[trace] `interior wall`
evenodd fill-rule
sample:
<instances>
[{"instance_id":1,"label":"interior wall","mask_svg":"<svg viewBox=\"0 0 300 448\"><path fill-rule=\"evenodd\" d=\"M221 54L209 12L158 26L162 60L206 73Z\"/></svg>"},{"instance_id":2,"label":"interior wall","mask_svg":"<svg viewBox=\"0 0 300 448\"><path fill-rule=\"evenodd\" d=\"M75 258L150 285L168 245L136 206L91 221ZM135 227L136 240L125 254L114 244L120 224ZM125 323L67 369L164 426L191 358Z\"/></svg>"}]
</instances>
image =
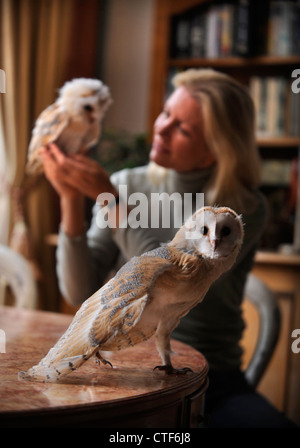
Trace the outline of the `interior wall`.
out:
<instances>
[{"instance_id":1,"label":"interior wall","mask_svg":"<svg viewBox=\"0 0 300 448\"><path fill-rule=\"evenodd\" d=\"M106 0L106 17L104 25L102 48L101 75L102 79L110 87L114 102L107 115L105 121L105 128L124 129L132 133L142 133L147 131L147 121L151 65L151 54L154 0Z\"/></svg>"}]
</instances>

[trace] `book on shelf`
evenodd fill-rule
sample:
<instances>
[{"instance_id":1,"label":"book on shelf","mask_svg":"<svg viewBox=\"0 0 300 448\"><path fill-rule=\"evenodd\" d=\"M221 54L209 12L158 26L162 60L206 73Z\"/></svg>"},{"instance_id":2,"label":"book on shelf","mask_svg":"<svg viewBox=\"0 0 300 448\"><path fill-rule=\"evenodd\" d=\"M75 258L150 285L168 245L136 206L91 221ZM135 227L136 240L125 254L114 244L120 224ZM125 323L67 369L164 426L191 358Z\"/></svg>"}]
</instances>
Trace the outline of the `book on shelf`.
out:
<instances>
[{"instance_id":1,"label":"book on shelf","mask_svg":"<svg viewBox=\"0 0 300 448\"><path fill-rule=\"evenodd\" d=\"M261 179L262 185L267 186L276 186L287 187L290 185L291 179L292 166L293 162L288 159L264 159L261 163Z\"/></svg>"},{"instance_id":2,"label":"book on shelf","mask_svg":"<svg viewBox=\"0 0 300 448\"><path fill-rule=\"evenodd\" d=\"M206 44L206 19L205 14L199 14L195 15L191 20L190 37L189 45L190 50L189 55L191 58L201 58L205 57L206 52L205 48Z\"/></svg>"},{"instance_id":3,"label":"book on shelf","mask_svg":"<svg viewBox=\"0 0 300 448\"><path fill-rule=\"evenodd\" d=\"M300 55L300 1L275 1L265 0L258 2L250 0L237 0L229 2L210 4L205 3L184 14L174 16L171 25L171 49L170 53L172 58L219 58L231 56L281 55L279 56Z\"/></svg>"},{"instance_id":4,"label":"book on shelf","mask_svg":"<svg viewBox=\"0 0 300 448\"><path fill-rule=\"evenodd\" d=\"M276 250L282 245L288 245L291 251L296 251L300 249L300 203L298 175L299 163L299 157L295 157L293 160L281 159L276 159L262 160L262 175L261 188L267 200L269 213L267 231L265 231L262 238L261 247L265 249Z\"/></svg>"},{"instance_id":5,"label":"book on shelf","mask_svg":"<svg viewBox=\"0 0 300 448\"><path fill-rule=\"evenodd\" d=\"M186 58L190 57L190 45L191 23L191 18L187 15L183 15L175 18L173 22L171 37L170 41L171 45L170 52L172 57L181 58Z\"/></svg>"},{"instance_id":6,"label":"book on shelf","mask_svg":"<svg viewBox=\"0 0 300 448\"><path fill-rule=\"evenodd\" d=\"M291 80L283 77L259 77L255 76L250 78L250 92L254 102L256 113L256 128L258 137L300 136L300 94L294 93L291 88Z\"/></svg>"},{"instance_id":7,"label":"book on shelf","mask_svg":"<svg viewBox=\"0 0 300 448\"><path fill-rule=\"evenodd\" d=\"M266 53L266 48L269 13L269 1L265 1L255 2L251 0L239 0L235 8L234 33L234 55L243 56L253 56Z\"/></svg>"},{"instance_id":8,"label":"book on shelf","mask_svg":"<svg viewBox=\"0 0 300 448\"><path fill-rule=\"evenodd\" d=\"M300 6L299 2L287 1L271 1L270 4L268 31L267 52L271 55L284 56L295 54L299 54L300 46L299 42L300 34L300 29L299 31L300 23L299 17L300 11Z\"/></svg>"}]
</instances>

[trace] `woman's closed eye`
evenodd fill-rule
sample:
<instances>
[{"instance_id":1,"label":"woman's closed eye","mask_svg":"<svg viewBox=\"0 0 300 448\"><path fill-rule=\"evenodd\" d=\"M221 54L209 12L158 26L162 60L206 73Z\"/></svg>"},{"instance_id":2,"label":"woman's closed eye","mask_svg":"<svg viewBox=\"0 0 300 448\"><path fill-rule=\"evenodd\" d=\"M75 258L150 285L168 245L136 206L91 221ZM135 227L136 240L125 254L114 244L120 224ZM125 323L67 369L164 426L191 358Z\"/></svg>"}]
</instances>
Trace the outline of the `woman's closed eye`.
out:
<instances>
[{"instance_id":1,"label":"woman's closed eye","mask_svg":"<svg viewBox=\"0 0 300 448\"><path fill-rule=\"evenodd\" d=\"M190 135L190 132L185 124L181 121L175 119L175 117L172 121L174 126L179 130L181 134L187 137L191 136ZM171 117L171 113L167 109L163 109L161 113L161 115L165 118L169 118Z\"/></svg>"},{"instance_id":2,"label":"woman's closed eye","mask_svg":"<svg viewBox=\"0 0 300 448\"><path fill-rule=\"evenodd\" d=\"M183 135L187 137L191 136L190 135L189 129L188 131L182 123L179 123L178 126L179 129L182 134Z\"/></svg>"}]
</instances>

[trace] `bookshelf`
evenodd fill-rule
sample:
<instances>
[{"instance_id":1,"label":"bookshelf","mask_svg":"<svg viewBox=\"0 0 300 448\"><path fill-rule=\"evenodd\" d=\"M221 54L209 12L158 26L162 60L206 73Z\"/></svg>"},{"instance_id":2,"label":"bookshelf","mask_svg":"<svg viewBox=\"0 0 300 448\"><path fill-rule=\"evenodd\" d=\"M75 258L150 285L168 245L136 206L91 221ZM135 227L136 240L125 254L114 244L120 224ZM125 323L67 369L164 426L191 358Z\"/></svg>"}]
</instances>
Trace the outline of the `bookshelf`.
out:
<instances>
[{"instance_id":1,"label":"bookshelf","mask_svg":"<svg viewBox=\"0 0 300 448\"><path fill-rule=\"evenodd\" d=\"M278 295L282 316L282 328L278 348L264 377L259 389L276 407L300 424L300 388L298 379L300 370L300 355L290 354L291 331L300 326L300 282L299 277L300 255L287 252L286 243L295 243L300 246L300 215L300 185L298 180L292 185L280 174L277 183L272 182L261 186L271 203L272 208L281 203L284 211L292 188L295 199L295 214L283 217L273 209L274 222L278 224L278 217L284 222L279 225L275 234L271 232L267 241L262 242L262 246L256 257L253 272L265 282ZM182 70L192 67L208 67L225 72L250 88L251 77L281 77L292 82L291 74L296 69L300 69L300 48L294 48L289 53L286 47L277 51L267 39L269 29L268 20L270 9L266 15L264 27L256 35L264 41L264 45L258 44L256 53L252 48L249 55L235 54L234 50L225 56L211 57L204 56L196 57L190 54L180 55L174 54L174 24L181 18L194 17L198 14L207 14L211 8L230 3L234 7L250 5L249 0L222 1L210 0L156 0L153 37L152 67L149 108L149 129L153 129L153 123L160 112L167 93L168 80L171 71ZM269 163L273 161L280 167L280 161L285 169L287 163L294 167L293 177L295 182L295 161L299 172L300 140L300 129L298 134L292 136L285 132L281 135L258 135L257 142L263 163ZM289 241L280 240L285 225L289 227ZM267 0L260 2L250 1L253 6L270 4ZM276 28L272 22L271 30L273 37ZM278 250L281 245L285 246L285 253ZM292 2L300 8L299 1ZM300 34L296 40L300 44ZM300 30L300 20L297 28Z\"/></svg>"},{"instance_id":2,"label":"bookshelf","mask_svg":"<svg viewBox=\"0 0 300 448\"><path fill-rule=\"evenodd\" d=\"M271 86L270 91L276 89L274 82L279 80L284 82L284 92L295 104L289 106L290 110L282 103L286 99L278 92L278 98L271 94L267 107L273 112L267 116L269 123L266 130L257 134L257 142L262 158L262 162L273 160L276 165L280 160L290 161L291 170L295 160L299 157L300 139L300 94L291 94L292 72L300 67L300 1L288 2L276 1L276 6L274 10L274 1L252 2L245 0L222 1L216 0L157 0L154 22L153 61L149 115L149 129L153 129L153 123L160 112L164 101L169 92L170 79L174 73L192 67L209 67L229 74L251 89L254 80ZM205 53L200 57L194 57L195 52L191 51L191 28L197 19L206 17L205 31L200 33L204 41L209 38L216 44L207 24L214 13L214 25L226 11L227 21L231 26L232 31L226 57L220 49L220 36L217 50L202 49L199 53ZM277 235L262 240L262 249L276 251L283 245L289 244L294 245L299 239L300 230L289 223L289 232L283 233L286 223L278 224ZM279 180L277 194L275 185L262 184L262 191L270 197L272 213L278 215L274 209L274 200L277 204L279 195L286 204L289 200L290 186L287 181L284 186ZM236 11L241 7L248 10L249 25L243 23L247 30L242 45L236 44L239 13ZM286 33L281 40L291 41L277 50L273 43L278 41L282 29ZM297 211L292 210L294 217L283 217L282 219L296 222ZM183 21L183 29L179 38L178 28ZM279 23L278 12L286 19ZM216 24L214 33L222 34ZM293 10L288 11L286 4L293 5ZM220 57L207 57L207 54L216 54ZM277 129L277 123L281 118L281 128ZM231 31L227 23L227 33ZM291 30L299 36L291 35ZM248 49L244 40L248 40ZM255 7L260 9L255 12ZM294 111L297 106L296 116Z\"/></svg>"},{"instance_id":3,"label":"bookshelf","mask_svg":"<svg viewBox=\"0 0 300 448\"><path fill-rule=\"evenodd\" d=\"M232 57L212 58L190 58L174 59L172 58L168 59L167 64L170 67L182 67L186 68L191 66L196 67L207 67L208 65L211 67L220 67L224 68L229 67L234 67L236 68L241 67L248 68L268 66L278 67L289 66L294 65L299 67L300 56L278 56L266 55L268 56L247 57L249 58L238 57L230 56Z\"/></svg>"},{"instance_id":4,"label":"bookshelf","mask_svg":"<svg viewBox=\"0 0 300 448\"><path fill-rule=\"evenodd\" d=\"M297 148L300 144L300 137L285 136L283 137L273 137L262 138L264 137L257 138L257 142L258 146L262 148L265 147L275 147L288 149L289 148Z\"/></svg>"}]
</instances>

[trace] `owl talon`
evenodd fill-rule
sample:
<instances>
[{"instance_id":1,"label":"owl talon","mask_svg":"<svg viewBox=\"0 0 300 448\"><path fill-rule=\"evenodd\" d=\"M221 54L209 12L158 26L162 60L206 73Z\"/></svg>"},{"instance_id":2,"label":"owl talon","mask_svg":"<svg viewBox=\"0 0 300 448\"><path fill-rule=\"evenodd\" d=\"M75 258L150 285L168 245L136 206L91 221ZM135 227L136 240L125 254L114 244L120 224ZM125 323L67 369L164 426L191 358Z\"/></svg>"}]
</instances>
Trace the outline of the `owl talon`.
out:
<instances>
[{"instance_id":1,"label":"owl talon","mask_svg":"<svg viewBox=\"0 0 300 448\"><path fill-rule=\"evenodd\" d=\"M99 365L102 363L105 365L109 364L112 369L113 367L113 366L110 362L106 360L101 356L99 352L96 352L94 356L95 358L96 363Z\"/></svg>"},{"instance_id":2,"label":"owl talon","mask_svg":"<svg viewBox=\"0 0 300 448\"><path fill-rule=\"evenodd\" d=\"M191 369L187 367L179 369L177 369L170 365L165 365L161 366L156 366L153 370L153 371L157 369L158 370L162 371L164 370L166 374L171 375L183 375L187 373L188 372L193 372L192 369Z\"/></svg>"}]
</instances>

